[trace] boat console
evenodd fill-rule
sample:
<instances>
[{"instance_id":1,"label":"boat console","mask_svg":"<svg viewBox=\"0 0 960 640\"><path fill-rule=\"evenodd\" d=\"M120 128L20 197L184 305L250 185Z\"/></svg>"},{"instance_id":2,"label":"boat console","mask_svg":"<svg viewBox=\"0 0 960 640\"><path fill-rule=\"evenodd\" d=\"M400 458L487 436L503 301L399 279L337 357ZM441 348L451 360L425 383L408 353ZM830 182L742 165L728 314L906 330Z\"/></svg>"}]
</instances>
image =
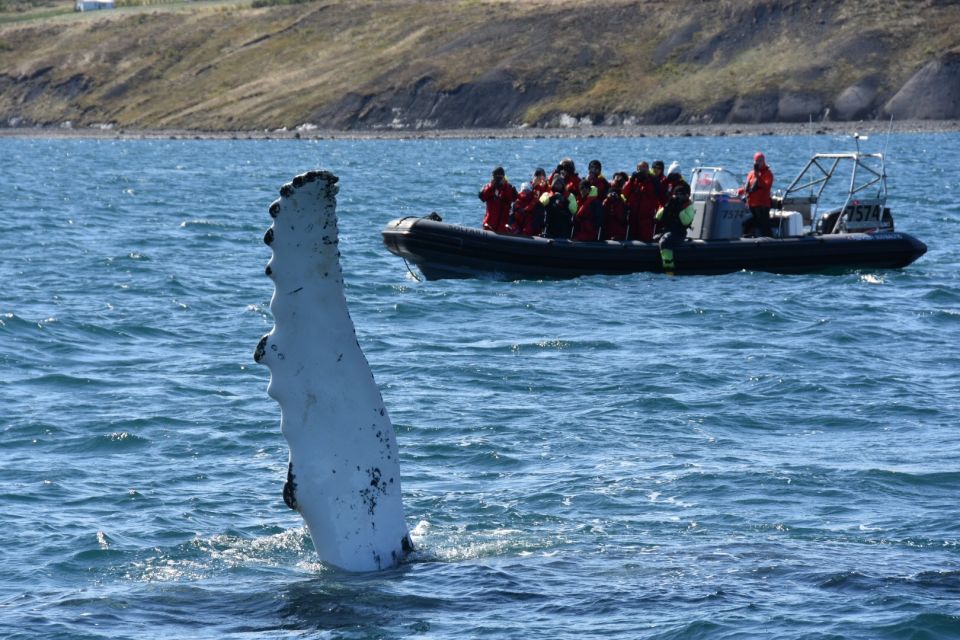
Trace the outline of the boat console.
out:
<instances>
[{"instance_id":1,"label":"boat console","mask_svg":"<svg viewBox=\"0 0 960 640\"><path fill-rule=\"evenodd\" d=\"M696 215L688 236L693 239L712 240L729 240L740 239L744 232L744 225L752 219L752 214L739 193L743 180L732 172L724 168L699 166L693 170L691 178L692 199ZM775 237L782 238L801 236L805 234L803 210L786 209L784 202L780 199L775 202L776 207L771 209L771 223ZM803 205L799 198L790 204ZM808 217L805 225L810 226ZM809 217L809 203L806 208Z\"/></svg>"},{"instance_id":2,"label":"boat console","mask_svg":"<svg viewBox=\"0 0 960 640\"><path fill-rule=\"evenodd\" d=\"M691 180L691 196L696 214L691 228L688 234L689 238L706 240L737 239L742 236L744 223L751 218L751 213L738 195L738 189L743 182L738 176L723 168L699 166L693 169Z\"/></svg>"}]
</instances>

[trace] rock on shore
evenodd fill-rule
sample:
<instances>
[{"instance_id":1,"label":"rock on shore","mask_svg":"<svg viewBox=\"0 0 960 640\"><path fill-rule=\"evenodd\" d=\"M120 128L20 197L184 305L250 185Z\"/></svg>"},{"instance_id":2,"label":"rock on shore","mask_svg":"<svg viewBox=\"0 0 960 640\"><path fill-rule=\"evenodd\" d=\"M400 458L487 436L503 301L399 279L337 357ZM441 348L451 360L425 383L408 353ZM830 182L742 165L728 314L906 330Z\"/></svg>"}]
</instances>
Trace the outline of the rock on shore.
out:
<instances>
[{"instance_id":1,"label":"rock on shore","mask_svg":"<svg viewBox=\"0 0 960 640\"><path fill-rule=\"evenodd\" d=\"M924 65L885 105L885 112L899 119L953 119L960 118L960 52L950 52Z\"/></svg>"}]
</instances>

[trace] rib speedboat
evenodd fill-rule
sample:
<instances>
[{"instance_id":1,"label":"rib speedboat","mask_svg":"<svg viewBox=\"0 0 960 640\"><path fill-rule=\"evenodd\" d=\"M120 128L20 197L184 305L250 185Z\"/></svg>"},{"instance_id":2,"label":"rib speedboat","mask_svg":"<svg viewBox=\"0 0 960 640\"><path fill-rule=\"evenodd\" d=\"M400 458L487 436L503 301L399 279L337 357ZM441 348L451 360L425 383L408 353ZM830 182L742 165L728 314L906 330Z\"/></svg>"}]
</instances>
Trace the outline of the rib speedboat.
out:
<instances>
[{"instance_id":1,"label":"rib speedboat","mask_svg":"<svg viewBox=\"0 0 960 640\"><path fill-rule=\"evenodd\" d=\"M696 215L683 245L674 249L674 274L721 274L744 270L783 273L840 272L862 269L894 269L906 267L927 252L926 244L911 235L895 230L893 216L886 205L887 188L883 154L860 153L858 140L857 152L815 154L782 194L775 198L771 216L774 237L744 237L743 232L752 215L737 191L744 182L725 168L700 166L693 170L690 181ZM654 242L628 241L589 241L508 235L443 222L440 216L434 213L424 217L408 217L390 221L381 232L387 249L417 267L426 279L460 278L523 279L568 278L589 275L664 271L658 245ZM820 201L831 198L838 206L820 211ZM839 176L850 176L845 184Z\"/></svg>"}]
</instances>

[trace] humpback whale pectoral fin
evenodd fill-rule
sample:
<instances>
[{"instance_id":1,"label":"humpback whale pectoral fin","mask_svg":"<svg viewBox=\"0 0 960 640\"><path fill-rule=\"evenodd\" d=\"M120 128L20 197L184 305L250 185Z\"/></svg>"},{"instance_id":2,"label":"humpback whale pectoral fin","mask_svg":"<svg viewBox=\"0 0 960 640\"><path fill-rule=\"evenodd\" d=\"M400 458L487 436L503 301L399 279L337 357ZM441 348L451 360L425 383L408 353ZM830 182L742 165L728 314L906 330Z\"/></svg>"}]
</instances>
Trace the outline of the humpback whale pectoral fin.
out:
<instances>
[{"instance_id":1,"label":"humpback whale pectoral fin","mask_svg":"<svg viewBox=\"0 0 960 640\"><path fill-rule=\"evenodd\" d=\"M336 213L337 177L328 172L313 171L297 176L280 188L280 198L268 206L272 222L263 239L273 252L265 272L275 285L270 307L275 327L258 342L253 358L270 369L269 395L281 405L281 431L290 446L290 457L282 494L285 505L303 515L320 560L350 571L370 571L396 566L413 549L404 517L396 436L369 366L360 347L345 299L338 246L339 236Z\"/></svg>"}]
</instances>

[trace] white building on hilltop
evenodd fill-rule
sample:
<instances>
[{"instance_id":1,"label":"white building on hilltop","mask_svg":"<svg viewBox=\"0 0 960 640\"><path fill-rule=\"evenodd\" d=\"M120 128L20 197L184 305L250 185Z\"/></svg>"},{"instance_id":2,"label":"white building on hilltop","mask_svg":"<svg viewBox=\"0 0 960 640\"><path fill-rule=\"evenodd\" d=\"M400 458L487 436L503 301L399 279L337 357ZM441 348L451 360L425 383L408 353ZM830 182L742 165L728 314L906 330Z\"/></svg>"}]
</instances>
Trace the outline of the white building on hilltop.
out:
<instances>
[{"instance_id":1,"label":"white building on hilltop","mask_svg":"<svg viewBox=\"0 0 960 640\"><path fill-rule=\"evenodd\" d=\"M75 11L81 12L104 9L111 9L115 8L115 0L75 0Z\"/></svg>"}]
</instances>

